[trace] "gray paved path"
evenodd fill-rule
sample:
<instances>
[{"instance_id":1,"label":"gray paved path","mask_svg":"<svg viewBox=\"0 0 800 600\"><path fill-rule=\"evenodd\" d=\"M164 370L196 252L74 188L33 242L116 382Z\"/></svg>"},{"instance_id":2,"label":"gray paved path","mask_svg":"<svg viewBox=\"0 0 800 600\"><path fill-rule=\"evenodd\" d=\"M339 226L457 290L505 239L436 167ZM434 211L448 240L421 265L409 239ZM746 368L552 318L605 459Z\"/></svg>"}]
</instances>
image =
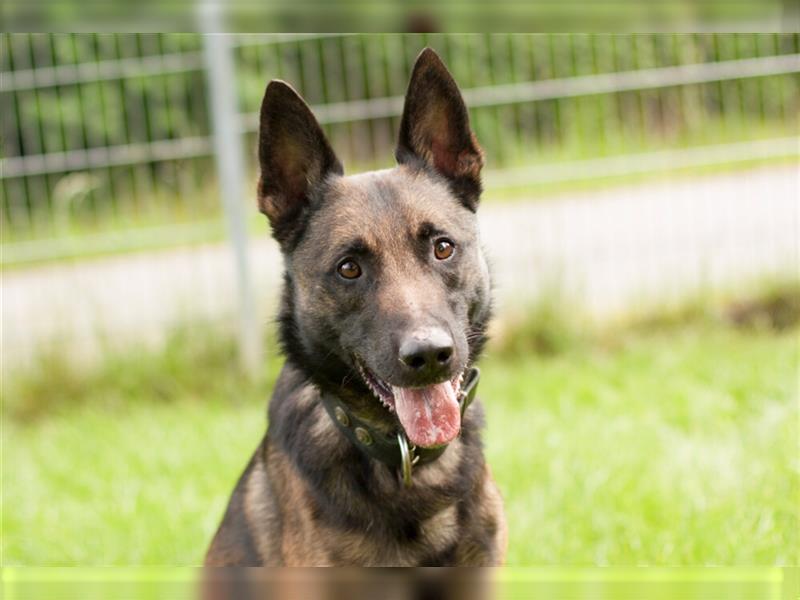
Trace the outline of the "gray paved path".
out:
<instances>
[{"instance_id":1,"label":"gray paved path","mask_svg":"<svg viewBox=\"0 0 800 600\"><path fill-rule=\"evenodd\" d=\"M514 303L523 305L549 286L558 285L599 319L650 302L676 299L702 285L723 288L751 278L798 271L798 170L796 165L690 179L678 179L537 201L484 206L481 211L482 235L496 274L499 313ZM196 247L56 265L3 273L2 289L3 361L7 368L25 359L40 342L62 338L66 351L90 355L106 344L137 338L157 341L171 322L196 316L229 317L236 303L231 257L225 244ZM274 307L282 264L274 243L265 236L251 242L253 274L265 322Z\"/></svg>"}]
</instances>

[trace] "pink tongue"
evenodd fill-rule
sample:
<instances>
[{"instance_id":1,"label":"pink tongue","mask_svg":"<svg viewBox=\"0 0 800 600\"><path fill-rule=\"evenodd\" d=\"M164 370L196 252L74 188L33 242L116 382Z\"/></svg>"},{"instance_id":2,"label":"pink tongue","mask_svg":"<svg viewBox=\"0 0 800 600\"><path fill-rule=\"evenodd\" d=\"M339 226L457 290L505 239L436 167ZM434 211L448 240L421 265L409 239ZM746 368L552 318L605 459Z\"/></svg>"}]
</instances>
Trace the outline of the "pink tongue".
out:
<instances>
[{"instance_id":1,"label":"pink tongue","mask_svg":"<svg viewBox=\"0 0 800 600\"><path fill-rule=\"evenodd\" d=\"M452 441L459 434L461 423L460 408L452 385L450 381L421 388L405 388L393 387L396 412L410 442L421 447L431 447L443 445Z\"/></svg>"}]
</instances>

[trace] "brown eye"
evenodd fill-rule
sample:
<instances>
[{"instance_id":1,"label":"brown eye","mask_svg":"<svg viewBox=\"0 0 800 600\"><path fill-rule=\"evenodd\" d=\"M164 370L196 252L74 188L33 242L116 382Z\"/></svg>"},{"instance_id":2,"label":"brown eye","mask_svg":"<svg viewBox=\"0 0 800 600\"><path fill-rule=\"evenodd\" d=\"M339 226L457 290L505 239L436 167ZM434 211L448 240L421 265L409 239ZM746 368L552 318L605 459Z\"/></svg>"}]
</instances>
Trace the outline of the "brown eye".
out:
<instances>
[{"instance_id":1,"label":"brown eye","mask_svg":"<svg viewBox=\"0 0 800 600\"><path fill-rule=\"evenodd\" d=\"M360 266L352 259L344 259L337 268L337 270L340 276L346 279L357 279L362 273Z\"/></svg>"},{"instance_id":2,"label":"brown eye","mask_svg":"<svg viewBox=\"0 0 800 600\"><path fill-rule=\"evenodd\" d=\"M439 260L445 260L449 258L454 254L455 246L453 242L445 238L440 238L434 242L434 255Z\"/></svg>"}]
</instances>

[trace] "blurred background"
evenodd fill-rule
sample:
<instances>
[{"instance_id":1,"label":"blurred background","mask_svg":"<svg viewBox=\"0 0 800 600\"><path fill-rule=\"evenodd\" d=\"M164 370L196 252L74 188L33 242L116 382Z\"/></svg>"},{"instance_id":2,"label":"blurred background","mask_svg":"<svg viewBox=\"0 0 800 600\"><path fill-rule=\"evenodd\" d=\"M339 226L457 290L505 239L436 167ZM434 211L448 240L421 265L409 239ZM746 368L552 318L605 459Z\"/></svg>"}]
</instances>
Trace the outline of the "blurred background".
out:
<instances>
[{"instance_id":1,"label":"blurred background","mask_svg":"<svg viewBox=\"0 0 800 600\"><path fill-rule=\"evenodd\" d=\"M800 66L800 34L651 34L4 34L0 40L0 107L2 118L2 363L4 386L4 559L7 564L197 564L238 475L264 430L264 406L280 365L272 325L282 271L281 257L255 202L257 113L266 83L276 77L290 82L310 104L349 173L390 166L405 89L413 60L424 46L436 48L460 85L487 160L480 226L496 281L497 317L481 390L489 410L487 448L512 520L510 564L788 564L798 561L797 355Z\"/></svg>"}]
</instances>

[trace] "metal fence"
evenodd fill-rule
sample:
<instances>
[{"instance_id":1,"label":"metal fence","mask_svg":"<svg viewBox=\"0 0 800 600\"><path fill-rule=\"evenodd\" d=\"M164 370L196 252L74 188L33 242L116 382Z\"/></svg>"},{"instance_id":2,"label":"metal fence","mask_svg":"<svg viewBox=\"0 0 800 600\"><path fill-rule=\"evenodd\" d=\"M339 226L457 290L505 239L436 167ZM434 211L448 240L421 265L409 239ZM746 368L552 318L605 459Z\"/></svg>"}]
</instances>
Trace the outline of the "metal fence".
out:
<instances>
[{"instance_id":1,"label":"metal fence","mask_svg":"<svg viewBox=\"0 0 800 600\"><path fill-rule=\"evenodd\" d=\"M416 55L426 44L435 48L451 69L470 108L473 127L488 156L486 206L502 196L530 197L615 178L622 179L687 169L797 157L800 102L800 34L652 34L642 35L460 34L292 35L237 35L230 38L238 114L229 116L240 138L246 163L240 168L252 174L258 108L267 80L281 77L294 85L311 105L349 171L390 165L408 73ZM0 110L2 114L2 261L19 281L24 264L89 254L158 248L223 239L211 109L208 100L208 38L192 34L6 34L0 40ZM213 289L192 302L207 305L208 314L220 312ZM253 186L247 183L240 201L254 220ZM140 303L158 303L157 284L150 280ZM154 328L162 327L165 317L151 318ZM78 280L59 271L65 285ZM131 319L131 327L142 328L141 316ZM223 268L210 258L202 268Z\"/></svg>"},{"instance_id":2,"label":"metal fence","mask_svg":"<svg viewBox=\"0 0 800 600\"><path fill-rule=\"evenodd\" d=\"M800 41L797 34L554 35L480 34L472 35L244 35L234 38L240 130L246 139L246 156L252 158L259 103L267 80L276 76L292 83L311 104L349 169L389 165L409 67L420 48L428 44L440 51L465 93L477 135L488 153L488 190L516 187L524 193L555 182L656 171L666 164L689 166L796 154ZM62 239L78 232L88 248L94 244L87 234L115 233L115 242L127 247L165 242L144 227L219 219L205 83L206 70L202 36L170 34L125 35L111 34L3 35L0 68L0 104L3 114L2 200L6 263L53 257L71 252ZM196 239L202 229L185 227L177 235ZM657 160L670 149L669 161Z\"/></svg>"}]
</instances>

